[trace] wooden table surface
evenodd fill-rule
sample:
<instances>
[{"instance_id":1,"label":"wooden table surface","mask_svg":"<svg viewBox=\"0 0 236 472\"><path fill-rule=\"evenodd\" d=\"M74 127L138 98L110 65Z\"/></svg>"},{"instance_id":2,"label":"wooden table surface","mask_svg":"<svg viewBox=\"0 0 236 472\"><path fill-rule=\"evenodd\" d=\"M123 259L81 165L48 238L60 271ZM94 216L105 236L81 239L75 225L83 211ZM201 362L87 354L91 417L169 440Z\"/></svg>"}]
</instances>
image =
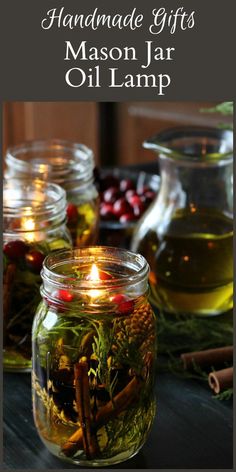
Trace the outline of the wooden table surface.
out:
<instances>
[{"instance_id":1,"label":"wooden table surface","mask_svg":"<svg viewBox=\"0 0 236 472\"><path fill-rule=\"evenodd\" d=\"M128 461L113 467L118 469L127 468L133 469L146 468L160 468L175 469L179 468L212 469L233 469L233 453L232 402L216 400L207 386L198 381L182 379L166 373L160 373L157 377L156 389L157 401L157 412L153 427L147 442L143 448L135 457ZM4 422L4 467L12 469L69 469L78 467L63 462L49 453L41 441L34 426L32 414L30 374L5 373L3 386L4 394L3 410Z\"/></svg>"}]
</instances>

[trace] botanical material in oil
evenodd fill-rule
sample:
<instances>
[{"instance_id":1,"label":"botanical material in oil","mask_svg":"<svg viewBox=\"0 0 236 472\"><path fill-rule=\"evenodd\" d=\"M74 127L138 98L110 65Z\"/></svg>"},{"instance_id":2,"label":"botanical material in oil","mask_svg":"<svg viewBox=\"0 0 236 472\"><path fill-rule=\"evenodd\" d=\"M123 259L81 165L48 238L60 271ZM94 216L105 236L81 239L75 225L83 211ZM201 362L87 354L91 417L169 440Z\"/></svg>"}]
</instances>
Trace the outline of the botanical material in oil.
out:
<instances>
[{"instance_id":1,"label":"botanical material in oil","mask_svg":"<svg viewBox=\"0 0 236 472\"><path fill-rule=\"evenodd\" d=\"M222 213L206 209L199 209L193 206L188 210L178 210L171 221L166 232L163 236L159 234L159 230L150 230L139 244L138 251L144 255L151 266L150 281L152 303L168 312L204 315L213 315L224 312L232 308L233 298L233 249L232 245L233 239L233 231L232 218Z\"/></svg>"},{"instance_id":2,"label":"botanical material in oil","mask_svg":"<svg viewBox=\"0 0 236 472\"><path fill-rule=\"evenodd\" d=\"M54 307L48 309L43 302L37 315L42 320L34 332L33 344L34 348L33 385L35 423L42 439L53 454L77 464L106 465L122 461L133 455L144 443L155 413L155 402L152 394L153 382L153 373L155 324L151 308L141 297L135 309L131 302L128 314L119 313L117 317L98 314L86 317L81 306L81 316L73 311L56 314Z\"/></svg>"},{"instance_id":3,"label":"botanical material in oil","mask_svg":"<svg viewBox=\"0 0 236 472\"><path fill-rule=\"evenodd\" d=\"M65 239L53 238L47 241L27 243L20 240L11 241L5 244L3 250L3 310L4 314L3 321L3 332L4 344L3 348L4 356L4 368L8 370L28 371L31 367L31 333L33 317L37 306L40 300L40 289L41 281L40 272L44 258L50 252L61 249L70 248L70 243Z\"/></svg>"},{"instance_id":4,"label":"botanical material in oil","mask_svg":"<svg viewBox=\"0 0 236 472\"><path fill-rule=\"evenodd\" d=\"M98 198L94 198L89 201L83 203L69 202L67 209L67 226L70 232L72 238L73 246L76 247L82 247L96 242L98 234L98 214L99 210L98 205Z\"/></svg>"}]
</instances>

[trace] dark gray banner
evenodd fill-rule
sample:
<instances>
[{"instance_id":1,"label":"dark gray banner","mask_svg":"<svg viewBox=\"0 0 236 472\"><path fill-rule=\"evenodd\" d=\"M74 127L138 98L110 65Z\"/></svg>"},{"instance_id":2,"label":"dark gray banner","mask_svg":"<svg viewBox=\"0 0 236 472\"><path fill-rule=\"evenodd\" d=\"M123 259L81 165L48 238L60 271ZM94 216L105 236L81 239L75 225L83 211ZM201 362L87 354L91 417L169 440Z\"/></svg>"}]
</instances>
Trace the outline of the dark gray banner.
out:
<instances>
[{"instance_id":1,"label":"dark gray banner","mask_svg":"<svg viewBox=\"0 0 236 472\"><path fill-rule=\"evenodd\" d=\"M124 2L92 1L81 2L74 0L63 1L49 0L34 1L30 0L8 0L3 3L1 17L1 42L2 46L1 69L1 97L5 100L89 100L109 101L130 100L181 100L202 99L213 100L232 99L235 83L232 65L233 61L234 0L228 0L224 2L187 0L170 0L139 2L128 1Z\"/></svg>"}]
</instances>

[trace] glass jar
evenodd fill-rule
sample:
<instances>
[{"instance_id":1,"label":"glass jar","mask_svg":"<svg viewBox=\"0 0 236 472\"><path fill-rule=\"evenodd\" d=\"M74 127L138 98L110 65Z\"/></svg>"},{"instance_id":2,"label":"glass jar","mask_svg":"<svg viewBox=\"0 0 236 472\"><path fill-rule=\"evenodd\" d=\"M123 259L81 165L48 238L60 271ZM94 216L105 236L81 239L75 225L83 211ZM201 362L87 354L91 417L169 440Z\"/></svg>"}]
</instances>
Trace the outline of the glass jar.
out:
<instances>
[{"instance_id":1,"label":"glass jar","mask_svg":"<svg viewBox=\"0 0 236 472\"><path fill-rule=\"evenodd\" d=\"M4 267L3 278L3 343L4 351L3 360L4 370L27 371L31 369L31 333L33 316L40 299L40 293L39 289L41 281L40 274L44 257L51 251L71 247L71 237L65 226L66 212L66 200L65 191L59 186L38 181L31 181L12 179L4 182L3 195L3 263Z\"/></svg>"},{"instance_id":2,"label":"glass jar","mask_svg":"<svg viewBox=\"0 0 236 472\"><path fill-rule=\"evenodd\" d=\"M154 384L154 366L156 354L155 331L155 319L147 298L148 286L148 265L143 257L122 249L100 246L69 251L61 251L46 258L43 265L41 294L43 299L38 308L33 325L33 370L32 379L34 420L40 437L50 451L60 458L82 466L101 466L110 465L124 461L136 454L144 443L151 427L155 413Z\"/></svg>"},{"instance_id":3,"label":"glass jar","mask_svg":"<svg viewBox=\"0 0 236 472\"><path fill-rule=\"evenodd\" d=\"M6 156L6 178L19 177L27 177L31 176L39 178L46 181L53 182L61 186L66 190L68 206L67 207L67 225L71 233L73 245L80 247L87 245L96 243L98 235L99 211L98 194L94 182L93 174L94 164L93 151L84 145L75 143L69 141L54 139L46 140L26 142L8 149Z\"/></svg>"},{"instance_id":4,"label":"glass jar","mask_svg":"<svg viewBox=\"0 0 236 472\"><path fill-rule=\"evenodd\" d=\"M161 178L161 186L158 196L137 226L131 245L132 251L137 251L144 255L150 265L151 301L160 309L170 313L201 315L216 315L231 310L233 303L233 228L232 143L232 132L212 128L181 128L166 131L145 142L143 147L158 152Z\"/></svg>"}]
</instances>

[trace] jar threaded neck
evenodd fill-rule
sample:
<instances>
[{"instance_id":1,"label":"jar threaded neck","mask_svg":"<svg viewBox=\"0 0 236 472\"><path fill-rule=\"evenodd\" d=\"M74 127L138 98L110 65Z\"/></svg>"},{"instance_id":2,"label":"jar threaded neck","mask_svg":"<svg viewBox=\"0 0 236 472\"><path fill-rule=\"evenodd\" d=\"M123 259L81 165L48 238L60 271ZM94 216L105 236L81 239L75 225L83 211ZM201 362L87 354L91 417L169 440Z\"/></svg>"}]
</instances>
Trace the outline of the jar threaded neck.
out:
<instances>
[{"instance_id":1,"label":"jar threaded neck","mask_svg":"<svg viewBox=\"0 0 236 472\"><path fill-rule=\"evenodd\" d=\"M84 181L89 181L93 178L94 158L93 151L85 145L65 140L55 139L30 141L15 146L8 149L6 154L7 176L11 177L11 168L15 176L15 173L20 176L32 175L38 178L56 183L62 186L66 189L66 185L71 182L77 181L84 185Z\"/></svg>"},{"instance_id":2,"label":"jar threaded neck","mask_svg":"<svg viewBox=\"0 0 236 472\"><path fill-rule=\"evenodd\" d=\"M3 190L3 209L4 233L19 232L25 232L36 231L42 228L49 228L55 225L62 224L66 219L66 191L56 184L48 183L38 180L31 181L27 179L13 179L4 181ZM34 222L34 226L25 225L26 220Z\"/></svg>"},{"instance_id":3,"label":"jar threaded neck","mask_svg":"<svg viewBox=\"0 0 236 472\"><path fill-rule=\"evenodd\" d=\"M124 249L118 248L97 246L78 249L62 251L58 251L55 255L50 255L46 257L41 274L43 282L42 293L42 297L50 297L57 300L59 292L66 290L71 293L80 296L88 295L88 300L94 297L94 291L99 304L97 305L106 303L112 293L124 293L129 294L129 297L135 298L146 293L148 288L148 281L149 267L147 262L143 256ZM91 268L95 263L99 274L97 279L90 278Z\"/></svg>"}]
</instances>

